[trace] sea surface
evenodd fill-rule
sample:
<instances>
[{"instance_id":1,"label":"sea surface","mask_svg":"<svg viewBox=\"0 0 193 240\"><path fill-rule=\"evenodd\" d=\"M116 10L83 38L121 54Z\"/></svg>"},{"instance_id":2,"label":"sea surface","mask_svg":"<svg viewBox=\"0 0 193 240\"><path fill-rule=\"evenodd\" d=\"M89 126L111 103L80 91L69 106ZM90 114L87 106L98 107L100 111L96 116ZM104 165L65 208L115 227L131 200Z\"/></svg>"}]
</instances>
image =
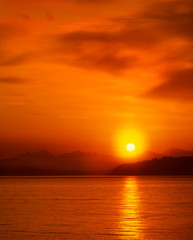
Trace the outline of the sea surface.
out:
<instances>
[{"instance_id":1,"label":"sea surface","mask_svg":"<svg viewBox=\"0 0 193 240\"><path fill-rule=\"evenodd\" d=\"M36 240L41 239L50 240L105 240L137 240L193 240L193 177L157 177L153 176L149 177L87 177L0 177L0 239L5 240Z\"/></svg>"}]
</instances>

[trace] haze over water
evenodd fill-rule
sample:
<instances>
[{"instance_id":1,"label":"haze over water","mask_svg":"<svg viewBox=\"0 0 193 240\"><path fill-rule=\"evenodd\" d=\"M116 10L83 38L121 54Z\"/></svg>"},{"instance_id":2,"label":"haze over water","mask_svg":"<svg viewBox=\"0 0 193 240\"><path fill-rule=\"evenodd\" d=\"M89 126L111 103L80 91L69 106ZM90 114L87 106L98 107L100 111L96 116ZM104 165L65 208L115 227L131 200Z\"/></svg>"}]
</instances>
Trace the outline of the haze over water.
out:
<instances>
[{"instance_id":1,"label":"haze over water","mask_svg":"<svg viewBox=\"0 0 193 240\"><path fill-rule=\"evenodd\" d=\"M23 239L72 239L80 240L91 239L95 240L102 239L118 240L129 239L170 240L193 239L193 232L192 228L193 216L193 177L1 177L0 180L1 189L0 194L0 210L1 214L0 223L0 239L22 240Z\"/></svg>"}]
</instances>

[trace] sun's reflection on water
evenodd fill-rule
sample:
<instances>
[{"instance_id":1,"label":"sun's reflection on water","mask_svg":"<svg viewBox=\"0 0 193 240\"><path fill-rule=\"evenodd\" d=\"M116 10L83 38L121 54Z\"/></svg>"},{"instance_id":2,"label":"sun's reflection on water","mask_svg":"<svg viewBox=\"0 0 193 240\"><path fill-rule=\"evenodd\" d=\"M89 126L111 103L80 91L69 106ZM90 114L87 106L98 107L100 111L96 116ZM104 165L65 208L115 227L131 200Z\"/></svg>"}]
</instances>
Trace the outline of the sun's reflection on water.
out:
<instances>
[{"instance_id":1,"label":"sun's reflection on water","mask_svg":"<svg viewBox=\"0 0 193 240\"><path fill-rule=\"evenodd\" d=\"M120 223L120 239L130 239L135 240L142 239L141 227L142 229L141 223L139 207L140 200L138 192L137 183L137 179L134 177L129 177L125 179L125 184L123 190L123 196L121 204Z\"/></svg>"}]
</instances>

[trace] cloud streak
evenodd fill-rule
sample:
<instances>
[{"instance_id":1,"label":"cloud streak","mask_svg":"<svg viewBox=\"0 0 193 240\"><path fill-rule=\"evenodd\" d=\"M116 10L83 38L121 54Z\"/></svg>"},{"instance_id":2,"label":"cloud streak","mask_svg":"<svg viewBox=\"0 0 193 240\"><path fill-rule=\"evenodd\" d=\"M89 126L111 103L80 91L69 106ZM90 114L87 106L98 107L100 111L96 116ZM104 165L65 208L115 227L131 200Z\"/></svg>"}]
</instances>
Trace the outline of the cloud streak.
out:
<instances>
[{"instance_id":1,"label":"cloud streak","mask_svg":"<svg viewBox=\"0 0 193 240\"><path fill-rule=\"evenodd\" d=\"M29 1L21 0L7 0L9 1L4 1L5 3L8 2L11 4L23 4L27 5L36 3L37 4L48 6L51 5L64 5L69 4L69 1L67 0L54 0L56 1L50 0L27 0ZM108 3L109 4L118 0L91 0L93 1L87 0L71 0L71 4L74 3L80 5L99 5L103 4L103 5Z\"/></svg>"},{"instance_id":2,"label":"cloud streak","mask_svg":"<svg viewBox=\"0 0 193 240\"><path fill-rule=\"evenodd\" d=\"M20 65L26 62L29 58L30 57L26 54L24 54L20 55L14 56L6 60L4 58L4 60L0 62L0 66L15 66Z\"/></svg>"},{"instance_id":3,"label":"cloud streak","mask_svg":"<svg viewBox=\"0 0 193 240\"><path fill-rule=\"evenodd\" d=\"M10 77L1 77L0 80L0 84L23 84L27 82L22 78L9 76Z\"/></svg>"},{"instance_id":4,"label":"cloud streak","mask_svg":"<svg viewBox=\"0 0 193 240\"><path fill-rule=\"evenodd\" d=\"M110 24L110 30L107 26L107 31L99 30L80 30L68 33L58 34L55 39L55 46L53 50L58 55L58 59L65 63L90 69L100 70L112 73L121 73L125 70L133 68L139 64L141 56L136 51L146 51L147 48L152 49L153 45L154 44L159 42L159 40L155 34L152 34L150 30L144 30L142 27L135 31L132 27L128 27L126 23L121 23L118 30L112 32L114 20Z\"/></svg>"},{"instance_id":5,"label":"cloud streak","mask_svg":"<svg viewBox=\"0 0 193 240\"><path fill-rule=\"evenodd\" d=\"M182 53L185 48L187 53L183 53L184 60L192 48L193 38L193 34L192 30L193 22L193 3L187 0L183 2L178 1L160 1L147 4L140 12L103 19L96 24L85 25L83 24L73 30L63 28L63 31L59 30L51 33L49 38L47 33L42 34L42 39L48 43L46 51L44 46L40 46L32 48L43 61L50 60L60 62L64 64L99 71L107 72L113 74L120 74L132 69L150 67L149 59L154 59L156 56L157 62L153 62L154 65L161 64L165 61L169 66L172 62L181 61L180 56L173 50L168 49L167 44L176 45L181 41L184 43L177 47ZM0 53L2 60L0 65L4 66L19 65L24 63L30 57L24 50L22 54L13 54L7 57ZM16 26L0 24L0 35L2 43L9 39L11 35L15 34ZM98 5L108 3L109 0L104 1L89 1ZM87 0L74 0L73 2L84 4L89 4ZM48 1L40 0L38 4L56 3L52 1ZM58 0L55 2L66 3L66 1ZM17 3L17 1L9 0L13 3ZM22 26L17 26L17 31ZM25 4L30 4L31 0ZM170 56L174 56L173 61Z\"/></svg>"},{"instance_id":6,"label":"cloud streak","mask_svg":"<svg viewBox=\"0 0 193 240\"><path fill-rule=\"evenodd\" d=\"M193 100L193 69L184 69L179 71L171 72L165 74L165 79L166 77L167 81L160 85L152 89L148 92L143 95L143 97L149 98L166 99L172 99L177 100L175 99L182 100Z\"/></svg>"},{"instance_id":7,"label":"cloud streak","mask_svg":"<svg viewBox=\"0 0 193 240\"><path fill-rule=\"evenodd\" d=\"M52 43L52 50L56 57L56 59L66 64L113 73L121 73L132 68L144 66L148 60L145 56L149 55L150 58L154 58L155 54L160 58L160 63L164 54L164 58L166 58L174 53L169 49L163 54L163 46L166 48L168 43L173 44L177 44L183 41L184 45L179 47L182 52L185 47L190 49L193 39L192 27L193 25L193 4L189 1L185 1L184 3L176 1L177 2L158 2L155 4L150 4L139 13L131 15L116 17L103 21L97 25L91 25L86 29L84 25L79 29L56 34ZM168 57L168 64L172 62L171 58ZM175 60L180 61L180 59L176 55Z\"/></svg>"},{"instance_id":8,"label":"cloud streak","mask_svg":"<svg viewBox=\"0 0 193 240\"><path fill-rule=\"evenodd\" d=\"M188 0L182 2L177 0L178 1L158 2L153 4L142 14L145 18L155 22L155 25L160 28L159 29L163 31L170 37L173 35L178 37L185 38L186 38L192 41L193 39L193 31L191 31L191 29L193 25L193 2Z\"/></svg>"}]
</instances>

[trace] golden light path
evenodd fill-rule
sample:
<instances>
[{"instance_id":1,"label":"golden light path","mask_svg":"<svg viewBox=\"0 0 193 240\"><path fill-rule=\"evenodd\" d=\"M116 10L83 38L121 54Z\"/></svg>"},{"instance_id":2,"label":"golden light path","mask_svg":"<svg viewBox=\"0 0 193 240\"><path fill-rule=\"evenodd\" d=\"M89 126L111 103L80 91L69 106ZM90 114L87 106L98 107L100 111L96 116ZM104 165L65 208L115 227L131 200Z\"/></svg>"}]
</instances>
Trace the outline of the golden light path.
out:
<instances>
[{"instance_id":1,"label":"golden light path","mask_svg":"<svg viewBox=\"0 0 193 240\"><path fill-rule=\"evenodd\" d=\"M121 237L122 240L131 239L142 239L142 230L141 232L142 227L142 223L140 217L139 207L140 201L137 186L137 179L134 177L130 177L126 178L125 183L123 190L123 197L121 205L120 225Z\"/></svg>"}]
</instances>

